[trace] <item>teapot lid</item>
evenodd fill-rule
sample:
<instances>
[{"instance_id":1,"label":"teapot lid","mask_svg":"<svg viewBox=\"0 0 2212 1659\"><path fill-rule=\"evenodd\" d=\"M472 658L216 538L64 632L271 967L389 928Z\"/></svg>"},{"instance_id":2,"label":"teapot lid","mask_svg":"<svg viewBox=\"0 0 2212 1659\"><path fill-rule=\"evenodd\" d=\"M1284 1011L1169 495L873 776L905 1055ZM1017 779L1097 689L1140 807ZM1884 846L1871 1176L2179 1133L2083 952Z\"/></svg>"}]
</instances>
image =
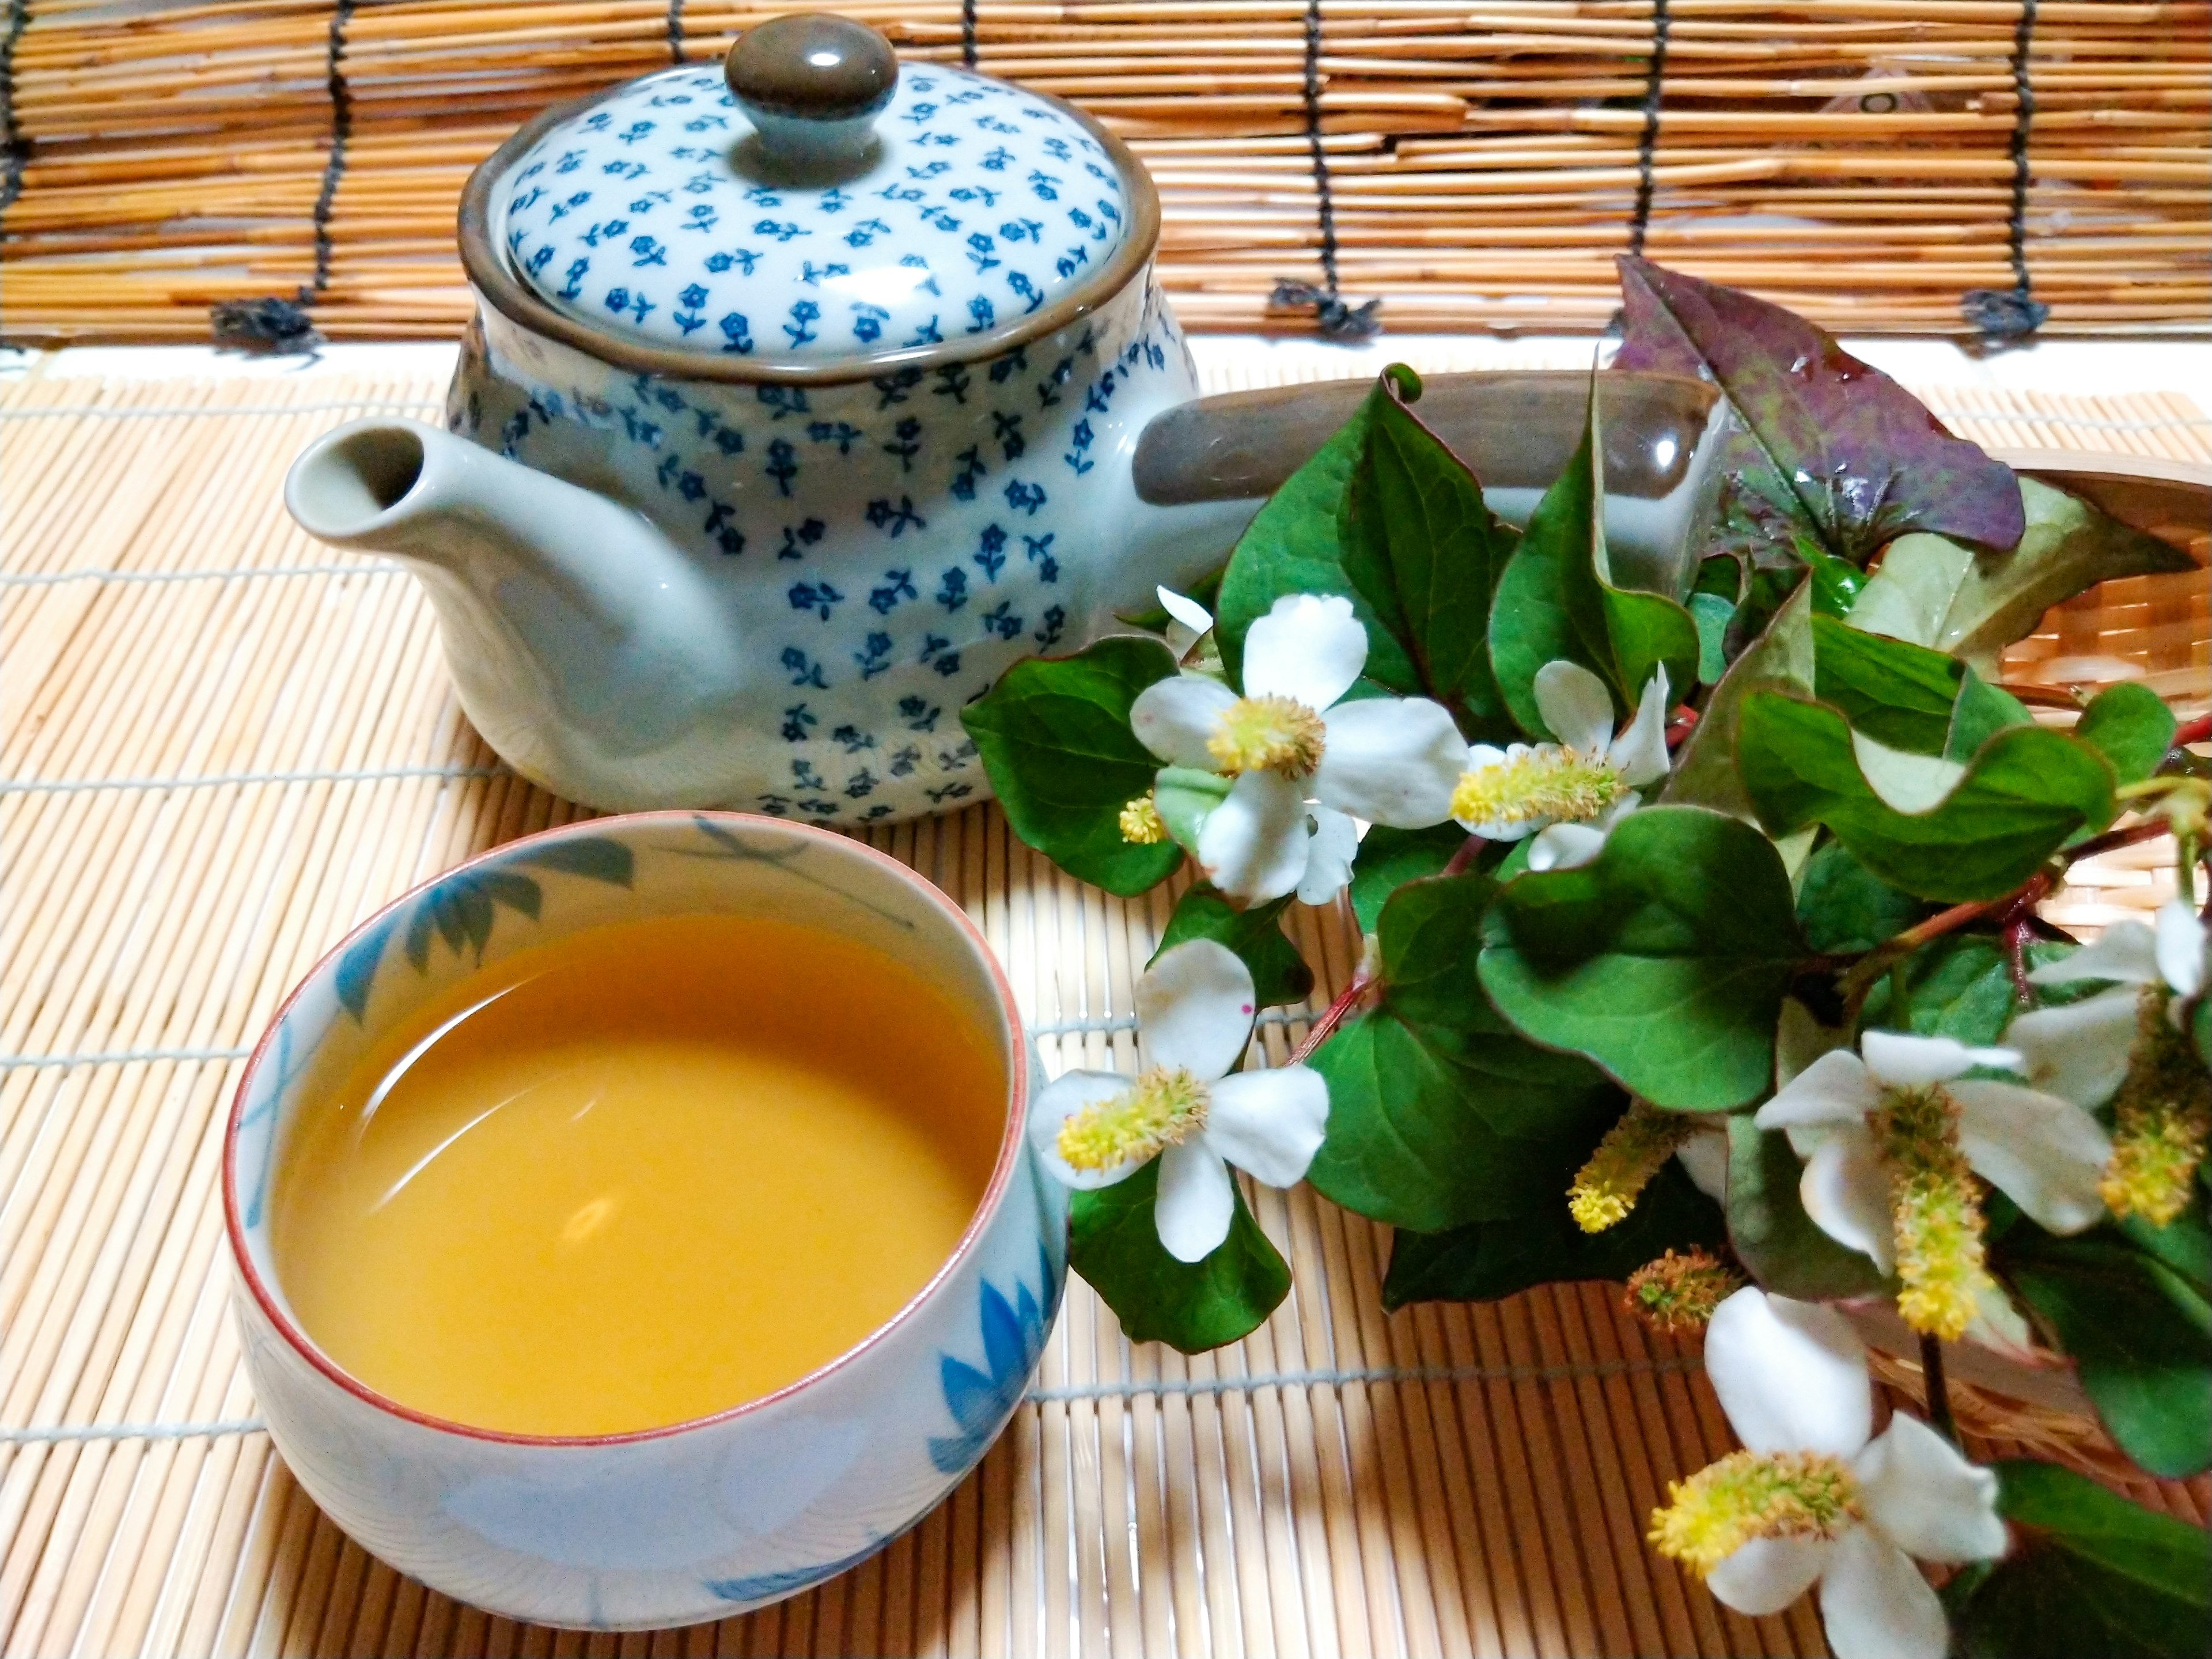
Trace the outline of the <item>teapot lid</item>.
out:
<instances>
[{"instance_id":1,"label":"teapot lid","mask_svg":"<svg viewBox=\"0 0 2212 1659\"><path fill-rule=\"evenodd\" d=\"M1066 302L1087 290L1103 303L1148 252L1158 209L1147 179L1120 143L1060 101L955 67L898 64L876 32L834 16L781 17L748 31L720 68L683 66L643 77L533 122L472 179L461 223L472 277L497 302L512 278L572 326L555 330L589 350L623 342L666 372L737 379L844 378L838 371L983 355L1060 325L1089 304Z\"/></svg>"}]
</instances>

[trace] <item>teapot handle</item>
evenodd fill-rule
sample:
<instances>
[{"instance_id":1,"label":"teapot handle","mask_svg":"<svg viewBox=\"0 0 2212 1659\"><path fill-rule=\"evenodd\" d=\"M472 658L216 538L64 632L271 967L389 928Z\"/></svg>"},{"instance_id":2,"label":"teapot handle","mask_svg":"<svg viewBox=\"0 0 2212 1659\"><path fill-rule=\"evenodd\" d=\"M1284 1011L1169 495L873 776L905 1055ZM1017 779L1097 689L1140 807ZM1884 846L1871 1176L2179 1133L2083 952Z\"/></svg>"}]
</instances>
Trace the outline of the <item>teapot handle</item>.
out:
<instances>
[{"instance_id":1,"label":"teapot handle","mask_svg":"<svg viewBox=\"0 0 2212 1659\"><path fill-rule=\"evenodd\" d=\"M1717 494L1727 404L1711 385L1684 377L1608 371L1601 376L1607 541L1615 582L1680 596L1694 577L1692 552ZM1157 507L1257 499L1271 495L1354 412L1372 383L1363 379L1275 387L1206 398L1168 410L1148 423L1135 449L1134 481L1139 498ZM1492 512L1522 525L1580 443L1590 381L1587 371L1475 372L1426 376L1414 412L1476 473Z\"/></svg>"}]
</instances>

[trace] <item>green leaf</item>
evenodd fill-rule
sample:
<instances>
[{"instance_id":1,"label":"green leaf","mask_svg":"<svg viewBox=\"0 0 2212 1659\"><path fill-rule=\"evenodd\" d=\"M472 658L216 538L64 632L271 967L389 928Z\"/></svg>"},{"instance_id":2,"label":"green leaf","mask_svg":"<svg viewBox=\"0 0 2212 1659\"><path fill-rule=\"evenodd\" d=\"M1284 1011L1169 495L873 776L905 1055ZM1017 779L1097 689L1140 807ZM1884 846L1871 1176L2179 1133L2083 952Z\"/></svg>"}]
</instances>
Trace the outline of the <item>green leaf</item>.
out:
<instances>
[{"instance_id":1,"label":"green leaf","mask_svg":"<svg viewBox=\"0 0 2212 1659\"><path fill-rule=\"evenodd\" d=\"M1725 1109L1756 1099L1771 1086L1774 1032L1783 996L1806 947L1796 922L1789 877L1771 842L1742 822L1696 808L1656 807L1632 813L1614 827L1598 858L1582 867L1519 876L1501 890L1488 913L1480 981L1505 1018L1538 1043L1587 1054L1627 1088L1661 1106L1689 1110Z\"/></svg>"},{"instance_id":2,"label":"green leaf","mask_svg":"<svg viewBox=\"0 0 2212 1659\"><path fill-rule=\"evenodd\" d=\"M1232 683L1241 684L1243 642L1252 623L1267 613L1278 598L1302 593L1346 596L1352 603L1373 646L1386 636L1345 571L1339 532L1340 512L1354 469L1362 453L1372 410L1390 398L1380 380L1353 416L1283 483L1256 514L1240 538L1223 577L1215 609L1217 641ZM1406 375L1418 387L1411 371L1394 365L1388 374Z\"/></svg>"},{"instance_id":3,"label":"green leaf","mask_svg":"<svg viewBox=\"0 0 2212 1659\"><path fill-rule=\"evenodd\" d=\"M1513 533L1492 516L1475 478L1462 462L1406 407L1387 374L1370 400L1365 440L1350 479L1338 525L1343 568L1355 596L1374 620L1364 678L1401 695L1425 696L1444 706L1469 738L1510 738L1514 726L1492 675L1486 636L1492 596L1512 550Z\"/></svg>"},{"instance_id":4,"label":"green leaf","mask_svg":"<svg viewBox=\"0 0 2212 1659\"><path fill-rule=\"evenodd\" d=\"M1602 445L1598 437L1595 381L1582 442L1559 478L1547 490L1505 571L1489 617L1490 653L1499 690L1521 728L1534 737L1558 737L1545 726L1533 692L1534 675L1552 659L1572 660L1598 674L1613 689L1620 712L1632 712L1654 668L1664 663L1671 696L1686 692L1696 681L1701 651L1698 626L1689 611L1669 597L1613 586L1603 536Z\"/></svg>"},{"instance_id":5,"label":"green leaf","mask_svg":"<svg viewBox=\"0 0 2212 1659\"><path fill-rule=\"evenodd\" d=\"M2110 1223L2073 1237L2054 1237L2023 1218L1998 1231L1993 1218L1990 1263L2056 1336L2114 1442L2139 1466L2160 1478L2184 1479L2212 1467L2212 1304L2203 1286Z\"/></svg>"},{"instance_id":6,"label":"green leaf","mask_svg":"<svg viewBox=\"0 0 2212 1659\"><path fill-rule=\"evenodd\" d=\"M2105 756L2121 784L2134 783L2150 776L2163 759L2177 726L2172 713L2155 693L2139 683L2124 683L2109 687L2091 702L2072 734Z\"/></svg>"},{"instance_id":7,"label":"green leaf","mask_svg":"<svg viewBox=\"0 0 2212 1659\"><path fill-rule=\"evenodd\" d=\"M1468 833L1451 821L1424 830L1403 830L1376 824L1361 841L1350 886L1351 902L1363 933L1375 932L1385 902L1397 888L1411 881L1437 875L1468 842ZM1501 844L1486 843L1485 851Z\"/></svg>"},{"instance_id":8,"label":"green leaf","mask_svg":"<svg viewBox=\"0 0 2212 1659\"><path fill-rule=\"evenodd\" d=\"M1152 960L1174 945L1192 939L1212 939L1229 948L1244 962L1254 979L1258 1006L1302 1001L1312 990L1314 975L1281 927L1280 918L1291 900L1288 896L1239 911L1210 885L1201 883L1185 891L1171 914Z\"/></svg>"},{"instance_id":9,"label":"green leaf","mask_svg":"<svg viewBox=\"0 0 2212 1659\"><path fill-rule=\"evenodd\" d=\"M1711 593L1700 592L1692 593L1686 605L1698 634L1698 680L1706 685L1717 684L1726 672L1727 661L1724 650L1726 630L1736 608L1735 601Z\"/></svg>"},{"instance_id":10,"label":"green leaf","mask_svg":"<svg viewBox=\"0 0 2212 1659\"><path fill-rule=\"evenodd\" d=\"M1809 568L1813 604L1817 616L1838 619L1848 615L1867 580L1863 570L1826 550L1808 538L1799 535L1793 543L1796 552Z\"/></svg>"},{"instance_id":11,"label":"green leaf","mask_svg":"<svg viewBox=\"0 0 2212 1659\"><path fill-rule=\"evenodd\" d=\"M1839 842L1830 841L1819 847L1808 862L1798 887L1797 914L1810 949L1823 954L1856 954L1869 951L1928 915L1930 906L1882 881L1863 865Z\"/></svg>"},{"instance_id":12,"label":"green leaf","mask_svg":"<svg viewBox=\"0 0 2212 1659\"><path fill-rule=\"evenodd\" d=\"M2021 1460L1997 1463L1999 1514L2011 1525L2015 1547L1996 1563L1960 1575L1944 1591L1958 1659L2202 1659L2212 1620L2212 1545L2203 1529L2129 1502L2092 1480L2053 1465Z\"/></svg>"},{"instance_id":13,"label":"green leaf","mask_svg":"<svg viewBox=\"0 0 2212 1659\"><path fill-rule=\"evenodd\" d=\"M1972 666L1965 665L1957 702L1942 752L1944 757L1962 762L1970 760L1989 739L2001 731L2034 723L2031 712L2008 692L1988 684Z\"/></svg>"},{"instance_id":14,"label":"green leaf","mask_svg":"<svg viewBox=\"0 0 2212 1659\"><path fill-rule=\"evenodd\" d=\"M1542 1200L1529 1212L1502 1220L1478 1222L1440 1233L1396 1231L1382 1293L1385 1308L1392 1310L1419 1301L1490 1301L1540 1284L1582 1280L1620 1280L1670 1249L1720 1248L1727 1231L1719 1210L1671 1159L1648 1184L1628 1218L1595 1236L1583 1232L1568 1215L1563 1180L1559 1188L1533 1194Z\"/></svg>"},{"instance_id":15,"label":"green leaf","mask_svg":"<svg viewBox=\"0 0 2212 1659\"><path fill-rule=\"evenodd\" d=\"M1814 695L1842 711L1853 728L1892 746L1922 754L1941 754L1948 738L1965 670L1965 665L1937 651L1869 633L1817 614L1811 623L1815 653Z\"/></svg>"},{"instance_id":16,"label":"green leaf","mask_svg":"<svg viewBox=\"0 0 2212 1659\"><path fill-rule=\"evenodd\" d=\"M2094 750L2061 733L2032 726L2002 732L1988 743L1939 801L1927 810L1906 813L1891 805L1870 786L1848 723L1835 709L1784 695L1759 690L1747 696L1738 714L1737 762L1742 781L1769 833L1784 836L1810 823L1823 823L1875 873L1894 886L1923 897L1948 902L1994 899L2017 887L2076 831L2102 830L2114 811L2112 772Z\"/></svg>"},{"instance_id":17,"label":"green leaf","mask_svg":"<svg viewBox=\"0 0 2212 1659\"><path fill-rule=\"evenodd\" d=\"M1382 989L1378 1001L1324 1042L1310 1061L1330 1085L1328 1133L1308 1178L1332 1200L1377 1220L1426 1232L1520 1212L1532 1191L1564 1194L1566 1178L1620 1109L1620 1096L1583 1063L1535 1048L1511 1031L1483 997L1475 976L1483 908L1498 888L1490 877L1474 873L1409 883L1393 894L1378 920Z\"/></svg>"},{"instance_id":18,"label":"green leaf","mask_svg":"<svg viewBox=\"0 0 2212 1659\"><path fill-rule=\"evenodd\" d=\"M1143 892L1173 872L1183 854L1171 841L1141 846L1123 840L1118 821L1124 805L1151 790L1160 763L1136 738L1129 726L1129 708L1143 688L1176 672L1174 657L1158 640L1119 635L1102 640L1073 658L1027 659L1010 668L987 695L961 711L962 724L975 743L990 782L1017 836L1076 878L1126 896Z\"/></svg>"},{"instance_id":19,"label":"green leaf","mask_svg":"<svg viewBox=\"0 0 2212 1659\"><path fill-rule=\"evenodd\" d=\"M2195 568L2188 555L2108 515L2086 501L2031 477L2018 479L2027 528L2010 553L1979 552L1936 534L1911 533L1893 542L1850 614L1852 625L1930 647L1971 661L1984 674L1995 675L1997 653L2031 632L2047 610L2104 580L2141 574L2185 572Z\"/></svg>"},{"instance_id":20,"label":"green leaf","mask_svg":"<svg viewBox=\"0 0 2212 1659\"><path fill-rule=\"evenodd\" d=\"M1680 752L1661 799L1670 804L1703 806L1747 819L1755 814L1738 772L1735 751L1742 699L1758 690L1811 694L1815 670L1809 587L1802 581L1757 640L1739 655L1709 697L1698 722Z\"/></svg>"},{"instance_id":21,"label":"green leaf","mask_svg":"<svg viewBox=\"0 0 2212 1659\"><path fill-rule=\"evenodd\" d=\"M1230 1233L1223 1244L1198 1263L1184 1263L1170 1255L1158 1241L1154 1215L1158 1167L1157 1158L1123 1181L1103 1188L1071 1194L1069 1263L1112 1308L1131 1341L1163 1341L1186 1353L1197 1353L1239 1340L1261 1324L1286 1294L1291 1276L1285 1262L1253 1218L1238 1187Z\"/></svg>"},{"instance_id":22,"label":"green leaf","mask_svg":"<svg viewBox=\"0 0 2212 1659\"><path fill-rule=\"evenodd\" d=\"M1215 774L1182 767L1163 767L1155 776L1152 791L1154 807L1174 842L1194 858L1197 857L1200 834L1206 817L1228 796L1234 780Z\"/></svg>"},{"instance_id":23,"label":"green leaf","mask_svg":"<svg viewBox=\"0 0 2212 1659\"><path fill-rule=\"evenodd\" d=\"M1866 1026L1951 1037L1974 1048L1996 1045L2019 1007L2007 956L2000 941L1986 934L1962 933L1944 936L1920 948L1873 987L1863 1006L1861 1022ZM2039 988L2037 999L2043 1006L2070 1002L2095 993L2094 981ZM2063 957L2075 946L2036 940L2026 949L2025 960L2032 969Z\"/></svg>"},{"instance_id":24,"label":"green leaf","mask_svg":"<svg viewBox=\"0 0 2212 1659\"><path fill-rule=\"evenodd\" d=\"M1739 1259L1765 1290L1801 1299L1817 1300L1880 1294L1887 1283L1870 1258L1837 1242L1817 1226L1805 1212L1799 1194L1803 1166L1783 1132L1760 1130L1746 1114L1727 1119L1729 1146L1726 1214L1730 1243Z\"/></svg>"}]
</instances>

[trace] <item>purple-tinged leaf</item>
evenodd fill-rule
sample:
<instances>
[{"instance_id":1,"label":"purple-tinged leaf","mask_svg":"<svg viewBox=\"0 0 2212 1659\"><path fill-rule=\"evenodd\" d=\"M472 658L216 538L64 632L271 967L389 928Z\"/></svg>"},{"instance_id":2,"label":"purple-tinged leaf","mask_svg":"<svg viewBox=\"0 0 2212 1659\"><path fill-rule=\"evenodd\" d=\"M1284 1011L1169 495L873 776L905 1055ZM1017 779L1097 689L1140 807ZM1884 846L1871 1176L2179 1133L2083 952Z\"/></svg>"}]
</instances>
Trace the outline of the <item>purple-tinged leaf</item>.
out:
<instances>
[{"instance_id":1,"label":"purple-tinged leaf","mask_svg":"<svg viewBox=\"0 0 2212 1659\"><path fill-rule=\"evenodd\" d=\"M1971 442L1952 436L1917 399L1887 375L1849 355L1829 333L1789 311L1743 293L1622 256L1625 343L1614 362L1615 368L1700 375L1722 387L1745 429L1733 435L1725 460L1731 498L1723 518L1750 554L1769 563L1787 556L1791 532L1808 535L1827 551L1862 567L1887 543L1909 532L1930 531L2002 551L2017 544L2026 526L2020 490L2014 473Z\"/></svg>"}]
</instances>

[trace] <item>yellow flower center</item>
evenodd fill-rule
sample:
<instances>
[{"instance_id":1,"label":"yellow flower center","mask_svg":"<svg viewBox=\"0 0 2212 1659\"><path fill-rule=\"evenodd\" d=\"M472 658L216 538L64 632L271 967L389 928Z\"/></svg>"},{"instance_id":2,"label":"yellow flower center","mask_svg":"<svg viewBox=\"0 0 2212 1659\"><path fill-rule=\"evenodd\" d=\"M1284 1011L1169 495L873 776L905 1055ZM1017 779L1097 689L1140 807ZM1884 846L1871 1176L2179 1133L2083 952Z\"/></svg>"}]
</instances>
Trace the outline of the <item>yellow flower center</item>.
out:
<instances>
[{"instance_id":1,"label":"yellow flower center","mask_svg":"<svg viewBox=\"0 0 2212 1659\"><path fill-rule=\"evenodd\" d=\"M1148 793L1131 799L1121 810L1118 819L1120 833L1126 842L1144 845L1158 844L1166 839L1167 830L1158 811L1152 797Z\"/></svg>"},{"instance_id":2,"label":"yellow flower center","mask_svg":"<svg viewBox=\"0 0 2212 1659\"><path fill-rule=\"evenodd\" d=\"M1669 1506L1654 1512L1649 1538L1661 1553L1681 1561L1702 1577L1742 1546L1759 1538L1835 1538L1862 1516L1856 1481L1848 1468L1831 1455L1813 1452L1760 1454L1746 1450L1731 1454L1684 1481L1669 1483Z\"/></svg>"},{"instance_id":3,"label":"yellow flower center","mask_svg":"<svg viewBox=\"0 0 2212 1659\"><path fill-rule=\"evenodd\" d=\"M1693 1247L1683 1255L1668 1249L1662 1257L1637 1269L1626 1281L1624 1309L1662 1334L1685 1334L1704 1329L1722 1302L1743 1282L1733 1270L1700 1247Z\"/></svg>"},{"instance_id":4,"label":"yellow flower center","mask_svg":"<svg viewBox=\"0 0 2212 1659\"><path fill-rule=\"evenodd\" d=\"M2192 1183L2212 1138L2212 1078L2199 1062L2188 1037L2167 1017L2169 994L2162 985L2146 988L2138 1001L2136 1032L2125 1078L2114 1100L2113 1154L2098 1190L2115 1216L2140 1214L2160 1227L2172 1221L2190 1203Z\"/></svg>"},{"instance_id":5,"label":"yellow flower center","mask_svg":"<svg viewBox=\"0 0 2212 1659\"><path fill-rule=\"evenodd\" d=\"M1889 1088L1869 1120L1889 1180L1891 1213L1900 1290L1898 1311L1914 1330L1951 1340L1962 1335L1977 1313L1979 1297L1996 1287L1984 1266L1983 1188L1959 1146L1957 1103L1941 1085Z\"/></svg>"},{"instance_id":6,"label":"yellow flower center","mask_svg":"<svg viewBox=\"0 0 2212 1659\"><path fill-rule=\"evenodd\" d=\"M1697 1127L1687 1115L1663 1111L1638 1098L1606 1133L1569 1188L1570 1212L1583 1231L1595 1234L1617 1224L1632 1212L1643 1189Z\"/></svg>"},{"instance_id":7,"label":"yellow flower center","mask_svg":"<svg viewBox=\"0 0 2212 1659\"><path fill-rule=\"evenodd\" d=\"M1451 814L1458 822L1507 827L1540 822L1583 822L1599 817L1625 795L1627 787L1611 763L1601 758L1585 757L1570 745L1545 744L1462 774L1451 798Z\"/></svg>"},{"instance_id":8,"label":"yellow flower center","mask_svg":"<svg viewBox=\"0 0 2212 1659\"><path fill-rule=\"evenodd\" d=\"M1206 748L1224 773L1231 775L1269 769L1291 780L1309 776L1316 769L1324 750L1325 729L1321 715L1307 705L1281 695L1240 698L1222 713Z\"/></svg>"},{"instance_id":9,"label":"yellow flower center","mask_svg":"<svg viewBox=\"0 0 2212 1659\"><path fill-rule=\"evenodd\" d=\"M1208 1091L1183 1068L1153 1068L1140 1074L1127 1091L1086 1107L1066 1120L1056 1143L1061 1158L1076 1170L1097 1171L1153 1157L1169 1146L1182 1143L1204 1127L1209 1103Z\"/></svg>"}]
</instances>

